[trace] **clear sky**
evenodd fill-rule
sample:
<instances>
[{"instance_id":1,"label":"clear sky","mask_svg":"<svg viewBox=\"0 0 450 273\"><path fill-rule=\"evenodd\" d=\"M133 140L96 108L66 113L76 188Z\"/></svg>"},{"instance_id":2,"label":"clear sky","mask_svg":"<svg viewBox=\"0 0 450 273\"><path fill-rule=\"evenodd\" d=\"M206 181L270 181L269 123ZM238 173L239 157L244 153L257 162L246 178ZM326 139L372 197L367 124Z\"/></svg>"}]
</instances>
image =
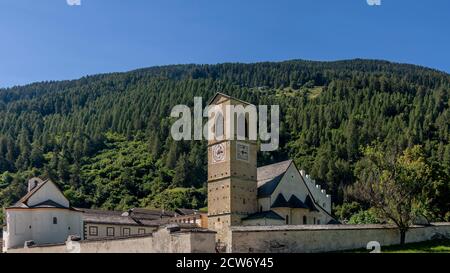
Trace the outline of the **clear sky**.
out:
<instances>
[{"instance_id":1,"label":"clear sky","mask_svg":"<svg viewBox=\"0 0 450 273\"><path fill-rule=\"evenodd\" d=\"M0 87L6 87L38 81L49 80L72 79L92 74L121 71L166 64L274 61L291 59L332 60L355 58L383 59L422 65L450 72L450 0L381 0L381 6L369 6L365 0L136 0L81 0L81 6L69 6L66 0L0 0Z\"/></svg>"}]
</instances>

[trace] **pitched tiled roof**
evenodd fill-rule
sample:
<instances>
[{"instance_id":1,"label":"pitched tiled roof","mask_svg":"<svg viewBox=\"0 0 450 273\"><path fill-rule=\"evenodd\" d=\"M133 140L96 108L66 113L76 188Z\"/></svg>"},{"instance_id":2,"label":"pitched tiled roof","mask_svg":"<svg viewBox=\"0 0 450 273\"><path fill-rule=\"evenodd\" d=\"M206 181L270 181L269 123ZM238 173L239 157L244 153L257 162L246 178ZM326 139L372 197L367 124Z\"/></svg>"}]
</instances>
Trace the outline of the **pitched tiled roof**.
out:
<instances>
[{"instance_id":1,"label":"pitched tiled roof","mask_svg":"<svg viewBox=\"0 0 450 273\"><path fill-rule=\"evenodd\" d=\"M35 205L31 206L28 203L29 199L45 185L45 184L50 183L51 183L55 184L48 179L44 180L36 186L25 195L17 202L13 205L8 208L18 208L22 209L31 208L56 208L65 209L76 210L75 208L69 207L64 206L52 200L47 200Z\"/></svg>"},{"instance_id":2,"label":"pitched tiled roof","mask_svg":"<svg viewBox=\"0 0 450 273\"><path fill-rule=\"evenodd\" d=\"M272 204L271 208L290 207L289 206L289 205L287 201L281 193L277 196L277 197L273 204Z\"/></svg>"},{"instance_id":3,"label":"pitched tiled roof","mask_svg":"<svg viewBox=\"0 0 450 273\"><path fill-rule=\"evenodd\" d=\"M258 198L270 196L274 191L275 190L282 179L284 175L284 173L281 174L266 182L260 186L258 188L258 193L257 191Z\"/></svg>"},{"instance_id":4,"label":"pitched tiled roof","mask_svg":"<svg viewBox=\"0 0 450 273\"><path fill-rule=\"evenodd\" d=\"M264 166L257 168L257 175L258 187L278 176L281 174L284 174L293 161L291 160L281 162Z\"/></svg>"},{"instance_id":5,"label":"pitched tiled roof","mask_svg":"<svg viewBox=\"0 0 450 273\"><path fill-rule=\"evenodd\" d=\"M199 212L198 210L190 209L178 208L180 209L176 209L176 213L177 213L181 215L191 215L198 214Z\"/></svg>"},{"instance_id":6,"label":"pitched tiled roof","mask_svg":"<svg viewBox=\"0 0 450 273\"><path fill-rule=\"evenodd\" d=\"M305 204L310 210L315 211L319 211L314 204L314 203L309 195L308 194L305 200Z\"/></svg>"},{"instance_id":7,"label":"pitched tiled roof","mask_svg":"<svg viewBox=\"0 0 450 273\"><path fill-rule=\"evenodd\" d=\"M40 183L39 184L39 185L35 187L25 195L17 202L12 206L10 207L17 208L26 208L28 207L27 203L30 197L34 195L42 186L46 184L49 180L48 179Z\"/></svg>"},{"instance_id":8,"label":"pitched tiled roof","mask_svg":"<svg viewBox=\"0 0 450 273\"><path fill-rule=\"evenodd\" d=\"M288 202L281 193L277 196L277 197L273 204L272 204L271 208L283 208L281 207L288 208L300 208L309 209L309 207L303 202L294 195L291 195L291 196Z\"/></svg>"},{"instance_id":9,"label":"pitched tiled roof","mask_svg":"<svg viewBox=\"0 0 450 273\"><path fill-rule=\"evenodd\" d=\"M263 211L265 212L260 212L249 215L241 220L245 220L262 219L266 218L266 219L285 220L285 219L276 213L272 211Z\"/></svg>"},{"instance_id":10,"label":"pitched tiled roof","mask_svg":"<svg viewBox=\"0 0 450 273\"><path fill-rule=\"evenodd\" d=\"M309 209L309 207L303 202L294 195L292 195L288 202L290 208L302 208Z\"/></svg>"},{"instance_id":11,"label":"pitched tiled roof","mask_svg":"<svg viewBox=\"0 0 450 273\"><path fill-rule=\"evenodd\" d=\"M133 208L128 212L130 217L131 216L140 219L158 219L168 217L172 217L176 214L172 211L170 211L159 209L153 209L137 208Z\"/></svg>"},{"instance_id":12,"label":"pitched tiled roof","mask_svg":"<svg viewBox=\"0 0 450 273\"><path fill-rule=\"evenodd\" d=\"M28 206L31 208L67 208L62 205L58 203L53 201L54 200L47 200L45 201L40 203L32 206Z\"/></svg>"},{"instance_id":13,"label":"pitched tiled roof","mask_svg":"<svg viewBox=\"0 0 450 273\"><path fill-rule=\"evenodd\" d=\"M166 211L154 209L146 209L134 208L127 212L117 211L113 211L94 209L79 209L84 212L82 218L83 216L83 221L90 223L105 224L126 225L149 226L157 226L168 223L168 219L172 213Z\"/></svg>"},{"instance_id":14,"label":"pitched tiled roof","mask_svg":"<svg viewBox=\"0 0 450 273\"><path fill-rule=\"evenodd\" d=\"M283 177L288 168L291 164L293 160L288 160L281 162L277 163L260 167L257 170L258 192L258 197L266 197L271 195L278 185Z\"/></svg>"}]
</instances>

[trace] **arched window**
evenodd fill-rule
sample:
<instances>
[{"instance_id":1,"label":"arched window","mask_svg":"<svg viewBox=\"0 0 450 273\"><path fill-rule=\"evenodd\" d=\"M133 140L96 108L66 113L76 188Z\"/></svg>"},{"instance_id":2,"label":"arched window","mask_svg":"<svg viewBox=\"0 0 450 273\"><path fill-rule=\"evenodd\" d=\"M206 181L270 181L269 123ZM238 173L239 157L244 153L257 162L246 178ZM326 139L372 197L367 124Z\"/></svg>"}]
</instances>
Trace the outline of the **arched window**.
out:
<instances>
[{"instance_id":1,"label":"arched window","mask_svg":"<svg viewBox=\"0 0 450 273\"><path fill-rule=\"evenodd\" d=\"M216 113L217 115L216 114L213 130L215 135L215 139L220 139L224 137L224 119L222 113L218 112L220 113Z\"/></svg>"},{"instance_id":2,"label":"arched window","mask_svg":"<svg viewBox=\"0 0 450 273\"><path fill-rule=\"evenodd\" d=\"M244 138L247 139L249 138L249 127L248 120L245 116L244 114L240 114L237 118L237 133L238 139Z\"/></svg>"},{"instance_id":3,"label":"arched window","mask_svg":"<svg viewBox=\"0 0 450 273\"><path fill-rule=\"evenodd\" d=\"M305 216L303 216L303 224L306 225L307 223L307 217Z\"/></svg>"},{"instance_id":4,"label":"arched window","mask_svg":"<svg viewBox=\"0 0 450 273\"><path fill-rule=\"evenodd\" d=\"M248 139L249 139L249 127L248 120L249 119L245 118L245 138Z\"/></svg>"},{"instance_id":5,"label":"arched window","mask_svg":"<svg viewBox=\"0 0 450 273\"><path fill-rule=\"evenodd\" d=\"M288 226L289 222L289 215L286 215L286 223Z\"/></svg>"},{"instance_id":6,"label":"arched window","mask_svg":"<svg viewBox=\"0 0 450 273\"><path fill-rule=\"evenodd\" d=\"M263 206L260 206L260 212L264 211L263 210Z\"/></svg>"}]
</instances>

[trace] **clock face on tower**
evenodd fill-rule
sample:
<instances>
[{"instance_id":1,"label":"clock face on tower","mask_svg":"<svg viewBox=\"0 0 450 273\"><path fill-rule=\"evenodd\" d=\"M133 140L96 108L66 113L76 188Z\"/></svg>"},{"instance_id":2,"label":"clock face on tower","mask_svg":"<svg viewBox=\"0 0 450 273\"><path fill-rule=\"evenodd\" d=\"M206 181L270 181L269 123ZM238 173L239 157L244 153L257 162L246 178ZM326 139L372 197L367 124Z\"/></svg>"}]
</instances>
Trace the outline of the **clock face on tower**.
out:
<instances>
[{"instance_id":1,"label":"clock face on tower","mask_svg":"<svg viewBox=\"0 0 450 273\"><path fill-rule=\"evenodd\" d=\"M212 147L212 163L217 163L221 162L225 160L225 147L224 143L220 143L213 146Z\"/></svg>"},{"instance_id":2,"label":"clock face on tower","mask_svg":"<svg viewBox=\"0 0 450 273\"><path fill-rule=\"evenodd\" d=\"M239 141L236 145L236 150L237 152L236 156L238 160L247 161L248 163L249 159L249 145L243 143L239 143Z\"/></svg>"}]
</instances>

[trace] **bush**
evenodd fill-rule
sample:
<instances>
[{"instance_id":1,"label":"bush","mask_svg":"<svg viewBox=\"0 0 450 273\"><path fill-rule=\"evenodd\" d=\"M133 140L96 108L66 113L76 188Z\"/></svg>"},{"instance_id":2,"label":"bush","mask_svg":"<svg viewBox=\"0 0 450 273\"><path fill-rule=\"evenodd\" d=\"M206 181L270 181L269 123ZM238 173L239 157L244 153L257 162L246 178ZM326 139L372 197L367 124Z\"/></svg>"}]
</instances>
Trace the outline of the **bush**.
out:
<instances>
[{"instance_id":1,"label":"bush","mask_svg":"<svg viewBox=\"0 0 450 273\"><path fill-rule=\"evenodd\" d=\"M348 224L378 224L382 223L378 217L377 216L373 209L370 209L366 210L362 210L352 216L348 222Z\"/></svg>"},{"instance_id":2,"label":"bush","mask_svg":"<svg viewBox=\"0 0 450 273\"><path fill-rule=\"evenodd\" d=\"M342 205L338 205L334 207L334 215L342 222L348 222L351 217L362 210L362 208L360 204L356 202L351 202L353 203L343 203Z\"/></svg>"}]
</instances>

